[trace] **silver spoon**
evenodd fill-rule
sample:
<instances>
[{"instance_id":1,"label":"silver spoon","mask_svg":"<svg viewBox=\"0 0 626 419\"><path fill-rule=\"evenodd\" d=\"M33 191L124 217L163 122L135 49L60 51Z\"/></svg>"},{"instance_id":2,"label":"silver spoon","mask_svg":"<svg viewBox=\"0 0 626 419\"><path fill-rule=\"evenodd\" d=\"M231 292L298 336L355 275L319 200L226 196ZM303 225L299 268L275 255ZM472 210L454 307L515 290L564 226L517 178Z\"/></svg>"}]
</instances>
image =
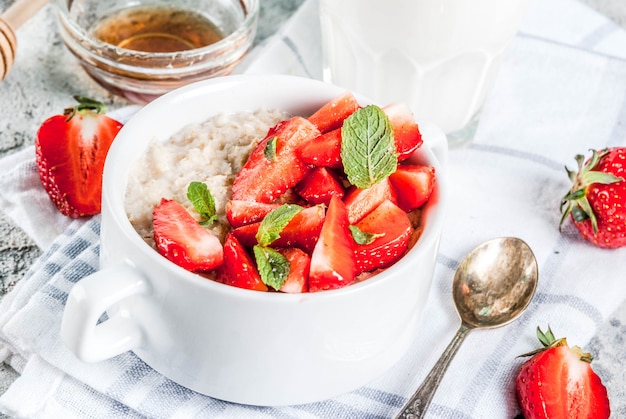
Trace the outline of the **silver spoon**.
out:
<instances>
[{"instance_id":1,"label":"silver spoon","mask_svg":"<svg viewBox=\"0 0 626 419\"><path fill-rule=\"evenodd\" d=\"M461 325L456 334L419 388L404 406L396 418L411 419L423 417L449 365L467 334L474 329L486 329L498 327L509 323L518 317L529 304L535 292L538 279L538 269L535 257L531 249L525 242L517 238L507 237L494 239L481 244L465 257L456 271L452 287L454 301L461 320Z\"/></svg>"}]
</instances>

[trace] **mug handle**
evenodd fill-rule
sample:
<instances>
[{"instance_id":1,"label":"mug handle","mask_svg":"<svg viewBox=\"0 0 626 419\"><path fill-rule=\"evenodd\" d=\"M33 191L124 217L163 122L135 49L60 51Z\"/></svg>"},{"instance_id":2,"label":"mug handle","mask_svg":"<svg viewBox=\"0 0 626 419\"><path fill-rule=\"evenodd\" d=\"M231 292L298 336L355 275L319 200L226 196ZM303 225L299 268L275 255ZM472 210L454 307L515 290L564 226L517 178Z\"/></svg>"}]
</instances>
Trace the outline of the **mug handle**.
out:
<instances>
[{"instance_id":1,"label":"mug handle","mask_svg":"<svg viewBox=\"0 0 626 419\"><path fill-rule=\"evenodd\" d=\"M62 319L60 335L63 342L78 358L86 362L96 362L116 356L139 346L143 340L143 334L138 324L123 310L110 316L107 320L97 323L104 312L116 303L133 296L149 294L149 287L147 281L134 267L124 263L119 265L104 269L82 279L70 291Z\"/></svg>"},{"instance_id":2,"label":"mug handle","mask_svg":"<svg viewBox=\"0 0 626 419\"><path fill-rule=\"evenodd\" d=\"M448 153L449 147L447 138L444 132L442 131L436 126L430 123L424 122L419 124L420 131L424 142L433 153L443 168L447 167Z\"/></svg>"}]
</instances>

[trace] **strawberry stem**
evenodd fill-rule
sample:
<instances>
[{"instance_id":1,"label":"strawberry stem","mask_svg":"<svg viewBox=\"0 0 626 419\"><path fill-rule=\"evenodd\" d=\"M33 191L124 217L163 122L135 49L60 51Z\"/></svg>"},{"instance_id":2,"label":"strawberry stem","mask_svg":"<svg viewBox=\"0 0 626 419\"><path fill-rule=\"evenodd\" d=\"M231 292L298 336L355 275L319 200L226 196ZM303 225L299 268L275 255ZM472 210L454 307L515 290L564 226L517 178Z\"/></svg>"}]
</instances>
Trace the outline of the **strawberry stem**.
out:
<instances>
[{"instance_id":1,"label":"strawberry stem","mask_svg":"<svg viewBox=\"0 0 626 419\"><path fill-rule=\"evenodd\" d=\"M72 96L78 103L78 105L71 107L66 108L63 114L67 117L65 122L69 122L74 116L77 112L86 111L94 112L97 114L101 114L106 113L107 109L105 105L102 103L93 99L77 95Z\"/></svg>"}]
</instances>

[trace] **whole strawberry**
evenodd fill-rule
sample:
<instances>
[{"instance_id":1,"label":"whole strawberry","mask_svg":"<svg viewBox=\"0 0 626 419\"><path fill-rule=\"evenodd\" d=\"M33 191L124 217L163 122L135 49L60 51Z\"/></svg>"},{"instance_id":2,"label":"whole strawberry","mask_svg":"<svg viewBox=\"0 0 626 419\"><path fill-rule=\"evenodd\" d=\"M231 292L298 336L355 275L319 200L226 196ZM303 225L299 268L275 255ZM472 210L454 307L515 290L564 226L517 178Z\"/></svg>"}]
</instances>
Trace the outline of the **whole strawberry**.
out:
<instances>
[{"instance_id":1,"label":"whole strawberry","mask_svg":"<svg viewBox=\"0 0 626 419\"><path fill-rule=\"evenodd\" d=\"M599 377L592 369L590 365L592 358L590 354L584 352L577 346L570 348L567 343L565 338L555 339L550 327L545 334L537 327L537 335L544 347L523 356L533 356L522 365L516 380L516 395L525 419L541 419L545 418L558 419L599 419L610 418L610 407L607 392Z\"/></svg>"},{"instance_id":2,"label":"whole strawberry","mask_svg":"<svg viewBox=\"0 0 626 419\"><path fill-rule=\"evenodd\" d=\"M76 106L65 109L64 114L50 117L39 128L35 142L36 152L36 161L41 181L50 198L62 214L75 218L99 213L101 209L102 177L105 158L111 144L121 127L121 123L105 116L106 108L102 103L83 97L73 97L80 103Z\"/></svg>"},{"instance_id":3,"label":"whole strawberry","mask_svg":"<svg viewBox=\"0 0 626 419\"><path fill-rule=\"evenodd\" d=\"M607 248L614 248L626 246L626 180L626 148L618 147L597 151L592 149L592 157L584 163L584 156L578 154L575 158L578 164L578 172L572 171L565 167L573 184L572 188L563 198L561 204L562 217L561 224L570 215L583 238L600 247Z\"/></svg>"}]
</instances>

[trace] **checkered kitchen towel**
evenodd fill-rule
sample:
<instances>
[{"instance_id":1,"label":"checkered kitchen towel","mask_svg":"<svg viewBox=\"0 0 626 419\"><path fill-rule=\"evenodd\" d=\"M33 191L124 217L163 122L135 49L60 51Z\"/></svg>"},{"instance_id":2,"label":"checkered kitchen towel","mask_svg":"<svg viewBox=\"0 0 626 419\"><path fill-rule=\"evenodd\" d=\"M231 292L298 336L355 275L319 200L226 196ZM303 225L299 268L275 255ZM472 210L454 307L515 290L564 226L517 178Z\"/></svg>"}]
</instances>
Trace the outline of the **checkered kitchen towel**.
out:
<instances>
[{"instance_id":1,"label":"checkered kitchen towel","mask_svg":"<svg viewBox=\"0 0 626 419\"><path fill-rule=\"evenodd\" d=\"M37 418L76 417L173 417L384 418L393 416L422 380L460 324L451 299L451 280L461 258L478 243L497 236L519 236L532 246L540 266L540 281L535 300L519 320L498 330L472 332L450 367L428 413L432 418L513 418L518 412L512 380L521 361L515 357L535 347L534 328L550 324L557 334L567 334L570 342L584 346L626 297L626 249L608 251L592 247L579 238L570 223L559 233L558 201L568 187L563 165L574 166L573 156L590 148L626 144L626 59L626 34L611 22L572 0L544 0L536 3L508 52L499 79L485 106L475 140L469 147L450 151L448 167L452 195L432 289L418 337L402 360L382 377L349 394L313 404L274 408L244 406L212 399L179 386L151 369L130 352L97 364L79 363L61 343L58 331L67 294L74 283L98 269L99 216L85 221L63 221L64 233L40 241L47 249L26 277L0 302L0 356L22 374L0 399L0 410L12 416ZM315 77L319 75L319 44L316 36L316 1L309 0L287 25L246 64L246 72L284 72ZM27 193L44 203L46 198L37 187L31 148L0 165L0 203L18 223L32 235L38 234L37 221L24 222L29 212L20 210L20 194ZM7 195L6 183L23 185Z\"/></svg>"}]
</instances>

